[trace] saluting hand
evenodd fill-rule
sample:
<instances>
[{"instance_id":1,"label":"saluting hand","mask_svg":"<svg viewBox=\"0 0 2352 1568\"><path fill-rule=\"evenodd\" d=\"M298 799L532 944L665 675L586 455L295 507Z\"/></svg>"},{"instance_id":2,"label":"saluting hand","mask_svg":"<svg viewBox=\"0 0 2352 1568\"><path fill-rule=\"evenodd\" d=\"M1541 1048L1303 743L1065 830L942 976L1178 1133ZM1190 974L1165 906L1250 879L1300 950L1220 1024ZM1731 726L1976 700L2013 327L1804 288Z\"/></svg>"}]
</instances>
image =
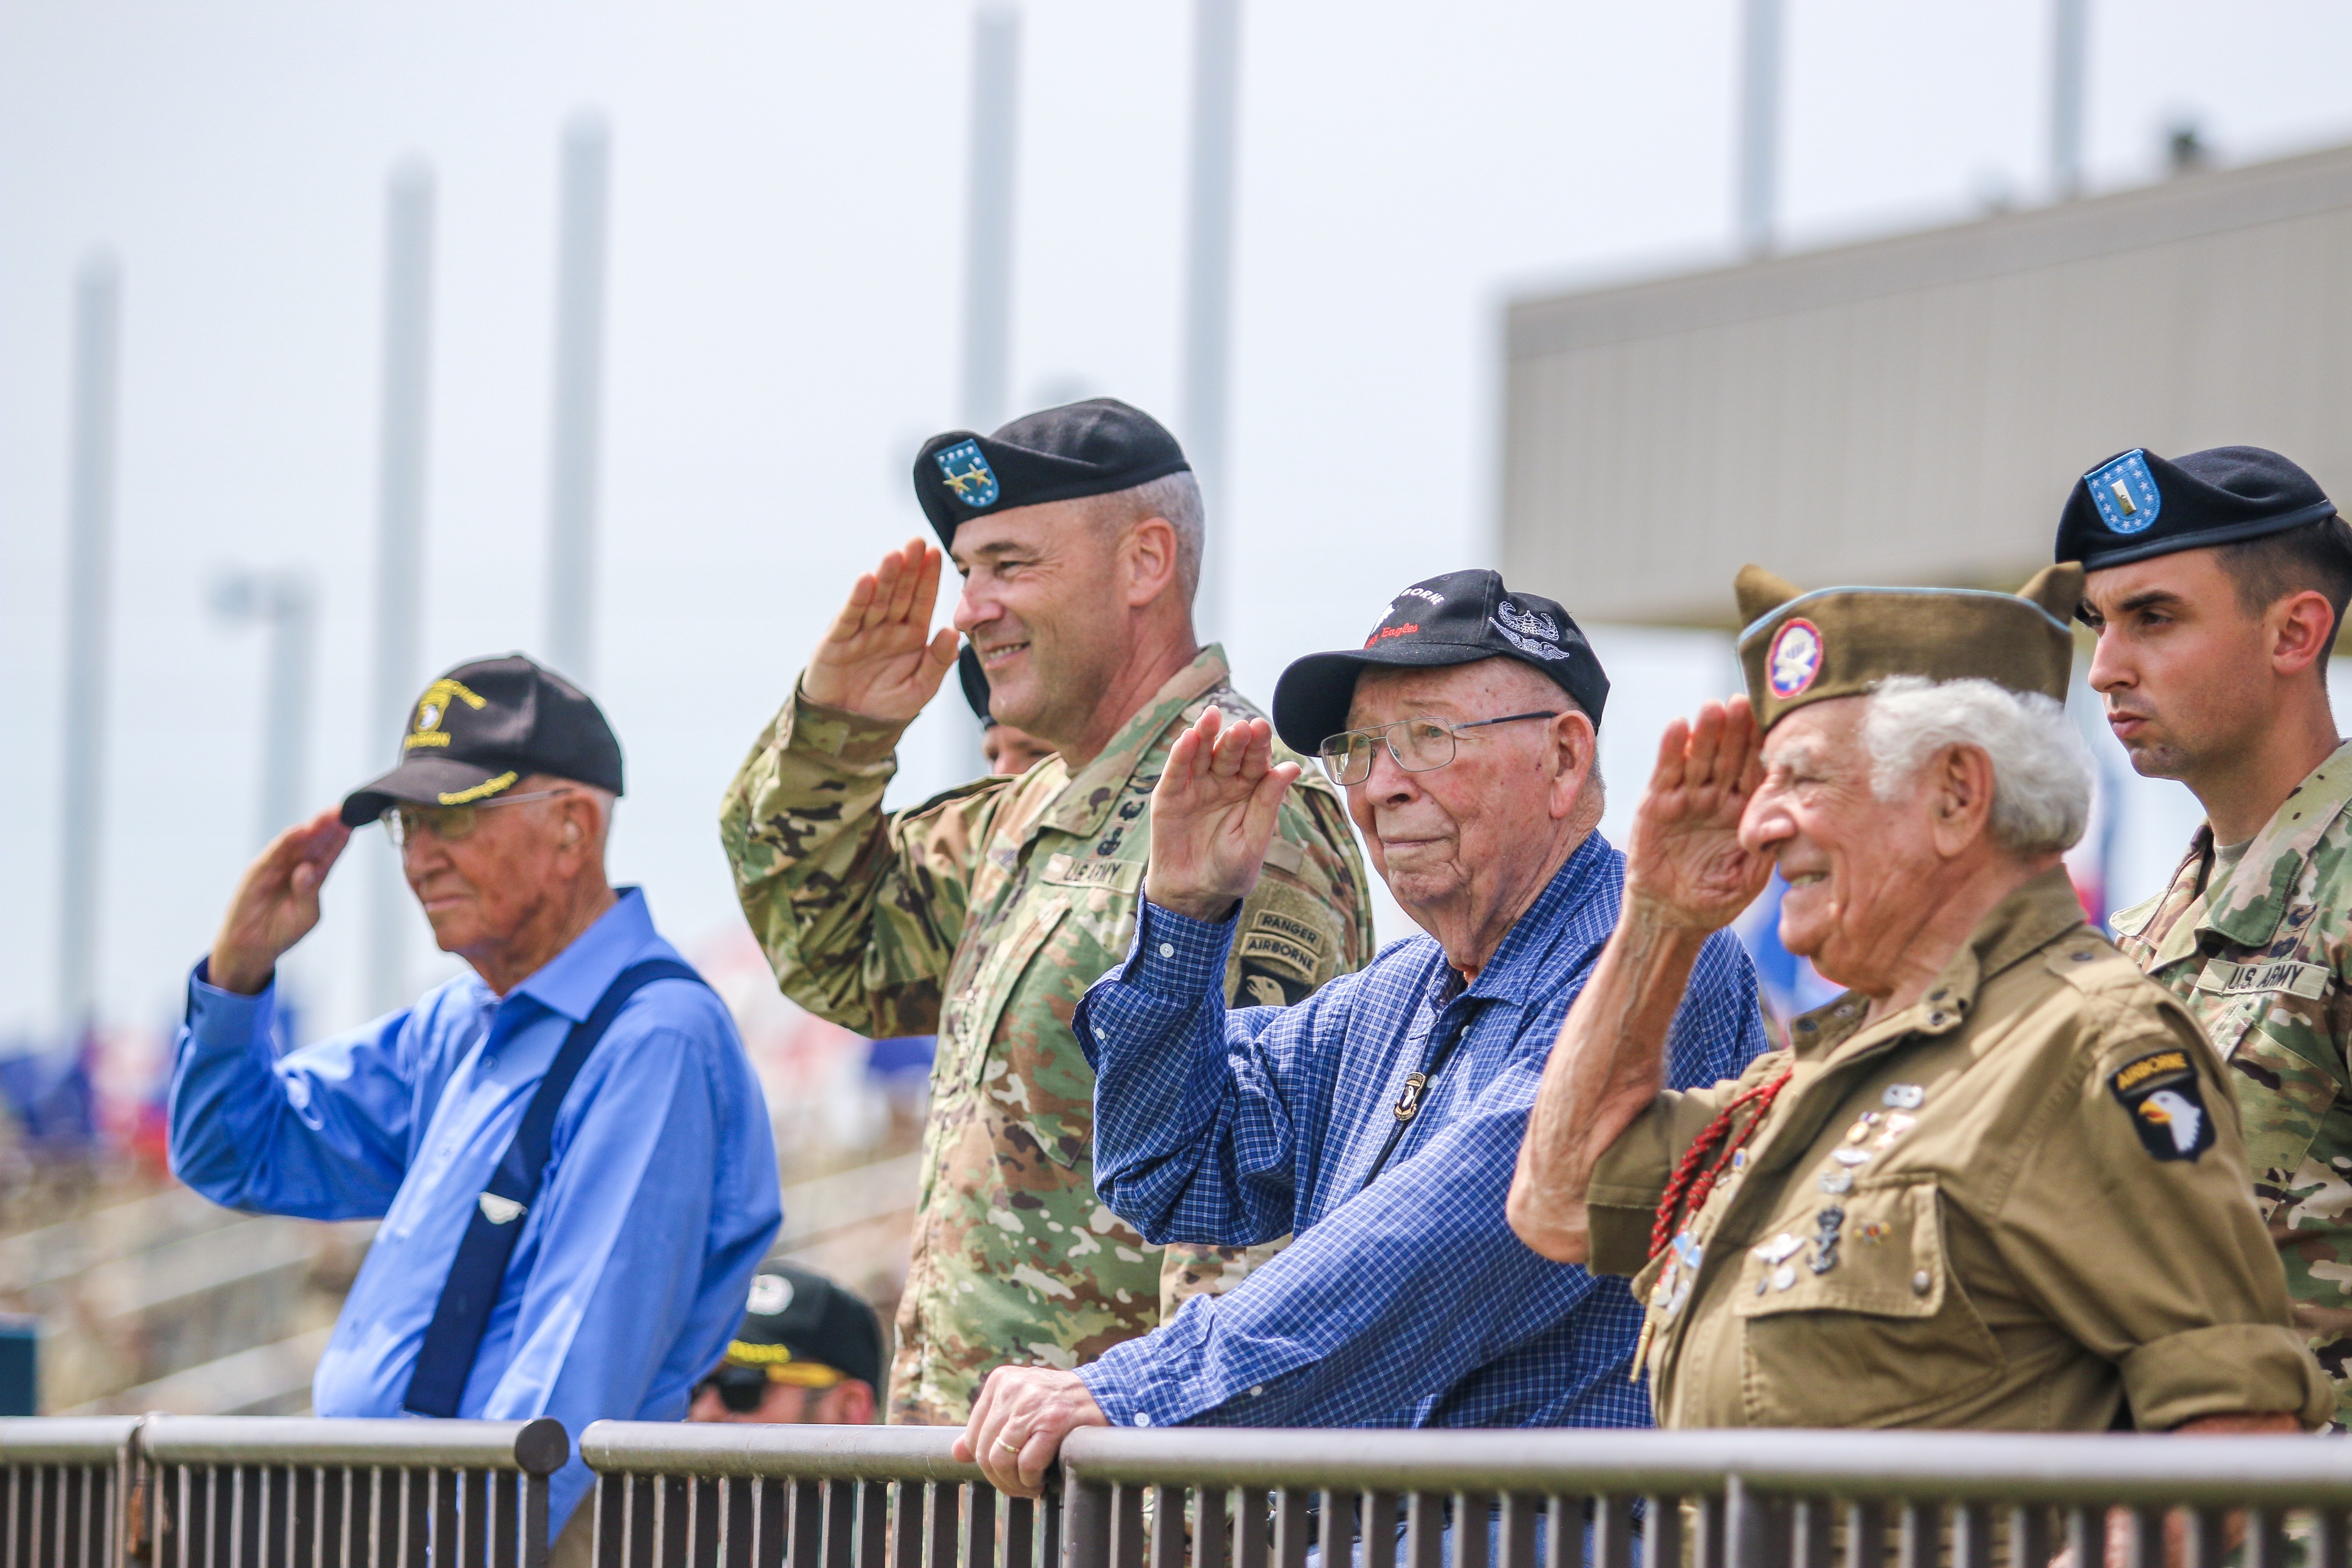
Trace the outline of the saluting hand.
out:
<instances>
[{"instance_id":1,"label":"saluting hand","mask_svg":"<svg viewBox=\"0 0 2352 1568\"><path fill-rule=\"evenodd\" d=\"M935 637L929 631L941 576L942 552L918 539L886 555L875 572L859 576L844 608L821 642L802 678L802 693L812 702L884 721L903 721L912 720L931 698L956 660L959 637L944 627Z\"/></svg>"},{"instance_id":2,"label":"saluting hand","mask_svg":"<svg viewBox=\"0 0 2352 1568\"><path fill-rule=\"evenodd\" d=\"M211 953L207 974L211 984L236 994L256 995L268 984L277 960L317 926L320 911L320 889L352 835L341 821L337 808L331 808L281 833L248 868L233 899Z\"/></svg>"},{"instance_id":3,"label":"saluting hand","mask_svg":"<svg viewBox=\"0 0 2352 1568\"><path fill-rule=\"evenodd\" d=\"M1762 779L1761 738L1746 697L1733 697L1727 703L1706 703L1695 721L1672 721L1662 736L1656 769L1636 812L1627 852L1625 900L1656 923L1711 931L1727 925L1764 889L1772 869L1773 858L1741 847L1738 833L1742 813Z\"/></svg>"},{"instance_id":4,"label":"saluting hand","mask_svg":"<svg viewBox=\"0 0 2352 1568\"><path fill-rule=\"evenodd\" d=\"M1149 901L1191 918L1217 921L1254 889L1276 824L1279 804L1301 771L1297 763L1272 761L1272 728L1265 718L1242 720L1225 729L1223 712L1213 707L1176 739L1152 797L1151 842L1145 888Z\"/></svg>"}]
</instances>

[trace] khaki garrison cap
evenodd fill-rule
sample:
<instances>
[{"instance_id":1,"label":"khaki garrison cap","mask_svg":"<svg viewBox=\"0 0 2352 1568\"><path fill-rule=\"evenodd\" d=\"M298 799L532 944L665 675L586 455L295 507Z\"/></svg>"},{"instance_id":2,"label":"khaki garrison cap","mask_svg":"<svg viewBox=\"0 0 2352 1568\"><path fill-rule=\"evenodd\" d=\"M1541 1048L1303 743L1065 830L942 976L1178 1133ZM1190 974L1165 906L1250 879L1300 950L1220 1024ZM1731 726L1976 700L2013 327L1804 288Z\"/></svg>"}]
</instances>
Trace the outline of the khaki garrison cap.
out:
<instances>
[{"instance_id":1,"label":"khaki garrison cap","mask_svg":"<svg viewBox=\"0 0 2352 1568\"><path fill-rule=\"evenodd\" d=\"M1936 682L1982 678L2015 692L2040 693L2063 703L2069 682L2074 639L2067 621L2080 602L2084 573L2071 562L2045 568L2014 595L1982 590L1847 586L1806 592L1754 564L1743 566L1735 583L1743 630L1738 643L1758 723L1766 731L1792 710L1813 702L1866 693L1890 676L1917 676Z\"/></svg>"}]
</instances>

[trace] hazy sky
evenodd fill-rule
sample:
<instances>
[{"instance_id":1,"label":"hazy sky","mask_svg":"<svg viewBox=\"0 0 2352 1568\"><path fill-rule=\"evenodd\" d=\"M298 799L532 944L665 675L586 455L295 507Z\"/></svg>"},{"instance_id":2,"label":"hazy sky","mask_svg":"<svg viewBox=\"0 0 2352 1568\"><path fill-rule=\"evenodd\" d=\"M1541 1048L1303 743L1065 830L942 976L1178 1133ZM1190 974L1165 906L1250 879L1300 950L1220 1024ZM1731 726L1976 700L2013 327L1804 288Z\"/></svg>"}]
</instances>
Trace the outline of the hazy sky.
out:
<instances>
[{"instance_id":1,"label":"hazy sky","mask_svg":"<svg viewBox=\"0 0 2352 1568\"><path fill-rule=\"evenodd\" d=\"M15 741L0 753L0 1035L47 1023L54 994L68 286L79 256L102 243L122 260L125 347L100 975L110 1016L163 1019L254 842L262 668L258 634L209 620L205 590L233 564L301 570L324 602L308 796L323 805L384 763L393 741L366 723L383 183L404 157L431 164L439 197L425 669L541 640L556 145L566 115L591 105L610 116L614 155L598 691L629 753L614 869L647 884L657 919L689 946L735 919L711 821L720 787L856 570L922 526L905 477L914 444L953 424L969 9L963 3L412 4L7 0L0 16L0 637ZM1254 0L1245 16L1232 484L1213 526L1235 540L1230 642L1244 689L1264 699L1288 657L1354 641L1403 582L1490 558L1499 304L1514 291L1718 261L1729 217L1734 0L1415 5ZM1029 0L1024 38L1013 396L1024 405L1106 391L1167 415L1175 402L1188 7ZM1786 226L1797 245L1952 218L1990 195L2038 200L2045 132L2047 4L1789 0ZM2233 162L2352 135L2352 12L2328 0L2093 0L2090 153L2100 184L2155 178L2160 131L2184 113ZM356 1016L362 920L347 870L299 968L326 1024ZM929 722L908 747L910 788L950 783L966 743L956 724ZM1689 678L1611 712L1636 753Z\"/></svg>"}]
</instances>

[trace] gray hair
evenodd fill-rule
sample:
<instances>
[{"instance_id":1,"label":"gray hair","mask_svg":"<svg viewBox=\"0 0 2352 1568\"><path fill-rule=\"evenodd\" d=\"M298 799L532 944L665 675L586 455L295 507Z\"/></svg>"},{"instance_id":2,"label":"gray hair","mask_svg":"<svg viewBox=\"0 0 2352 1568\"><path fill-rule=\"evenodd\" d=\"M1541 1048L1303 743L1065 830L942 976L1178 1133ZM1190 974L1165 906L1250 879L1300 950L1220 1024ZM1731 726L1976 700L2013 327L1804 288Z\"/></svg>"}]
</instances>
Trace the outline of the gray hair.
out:
<instances>
[{"instance_id":1,"label":"gray hair","mask_svg":"<svg viewBox=\"0 0 2352 1568\"><path fill-rule=\"evenodd\" d=\"M1200 583L1204 541L1204 506L1196 478L1190 470L1180 470L1153 480L1101 497L1096 516L1102 524L1122 530L1154 516L1170 522L1177 539L1179 584L1185 604L1192 603Z\"/></svg>"},{"instance_id":2,"label":"gray hair","mask_svg":"<svg viewBox=\"0 0 2352 1568\"><path fill-rule=\"evenodd\" d=\"M1991 762L1995 783L1988 829L1994 842L2020 856L2063 851L2078 842L2088 825L2093 764L2084 742L2061 704L2040 693L2016 693L1982 678L1937 682L1909 676L1884 679L1871 692L1863 727L1863 742L1873 761L1872 788L1881 800L1894 799L1928 761L1953 745L1980 749Z\"/></svg>"}]
</instances>

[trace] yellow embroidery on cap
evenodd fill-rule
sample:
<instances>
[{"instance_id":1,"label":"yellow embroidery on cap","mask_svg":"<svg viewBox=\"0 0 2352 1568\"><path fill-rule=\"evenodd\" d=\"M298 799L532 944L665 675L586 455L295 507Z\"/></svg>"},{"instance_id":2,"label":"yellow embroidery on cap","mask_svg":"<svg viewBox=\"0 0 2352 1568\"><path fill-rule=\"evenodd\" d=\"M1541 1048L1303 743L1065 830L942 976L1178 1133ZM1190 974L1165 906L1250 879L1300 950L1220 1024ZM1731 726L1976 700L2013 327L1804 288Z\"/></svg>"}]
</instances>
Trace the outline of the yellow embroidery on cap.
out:
<instances>
[{"instance_id":1,"label":"yellow embroidery on cap","mask_svg":"<svg viewBox=\"0 0 2352 1568\"><path fill-rule=\"evenodd\" d=\"M439 804L445 806L463 805L499 794L517 782L519 773L509 771L463 791L441 794L438 797Z\"/></svg>"},{"instance_id":2,"label":"yellow embroidery on cap","mask_svg":"<svg viewBox=\"0 0 2352 1568\"><path fill-rule=\"evenodd\" d=\"M425 746L446 746L450 742L440 727L446 716L451 700L460 700L478 711L488 700L456 680L446 677L436 680L421 696L415 707L412 731L403 740L404 750Z\"/></svg>"}]
</instances>

